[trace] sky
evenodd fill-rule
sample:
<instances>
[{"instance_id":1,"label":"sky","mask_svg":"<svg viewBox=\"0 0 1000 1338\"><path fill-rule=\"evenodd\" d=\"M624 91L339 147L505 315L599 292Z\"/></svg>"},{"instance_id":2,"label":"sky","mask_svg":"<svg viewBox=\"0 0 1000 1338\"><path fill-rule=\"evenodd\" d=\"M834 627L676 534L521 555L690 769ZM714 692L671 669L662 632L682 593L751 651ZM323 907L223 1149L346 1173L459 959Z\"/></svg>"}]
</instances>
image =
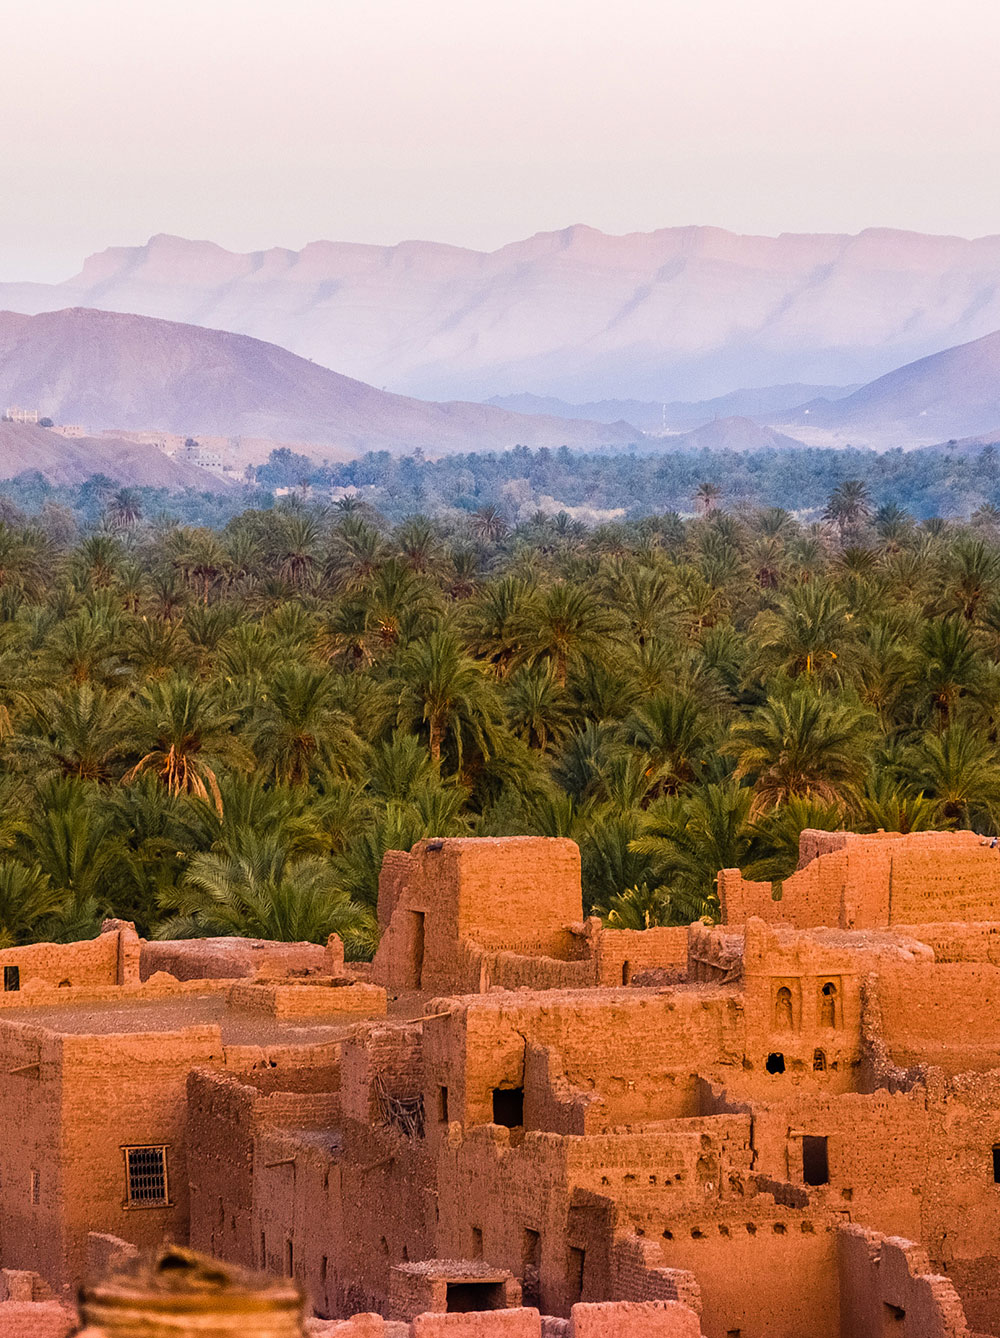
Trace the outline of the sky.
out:
<instances>
[{"instance_id":1,"label":"sky","mask_svg":"<svg viewBox=\"0 0 1000 1338\"><path fill-rule=\"evenodd\" d=\"M247 250L327 239L387 243L418 237L489 249L537 232L583 222L615 234L698 222L746 232L849 231L884 225L968 236L1000 233L1000 96L997 85L1000 7L991 0L510 0L0 0L5 45L0 92L0 280L66 278L88 253L166 232Z\"/></svg>"}]
</instances>

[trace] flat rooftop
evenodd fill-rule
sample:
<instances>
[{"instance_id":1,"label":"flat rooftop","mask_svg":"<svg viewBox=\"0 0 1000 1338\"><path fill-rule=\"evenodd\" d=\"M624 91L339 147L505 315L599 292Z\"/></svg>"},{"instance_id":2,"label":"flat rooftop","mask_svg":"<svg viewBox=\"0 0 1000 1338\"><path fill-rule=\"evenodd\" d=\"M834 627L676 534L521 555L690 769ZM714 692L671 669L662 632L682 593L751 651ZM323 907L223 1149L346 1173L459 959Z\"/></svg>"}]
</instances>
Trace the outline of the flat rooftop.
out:
<instances>
[{"instance_id":1,"label":"flat rooftop","mask_svg":"<svg viewBox=\"0 0 1000 1338\"><path fill-rule=\"evenodd\" d=\"M201 1025L219 1026L224 1044L237 1045L286 1044L319 1044L347 1038L365 1018L356 1012L329 1013L317 1018L275 1018L266 1014L229 1008L224 994L217 992L153 999L131 998L111 1001L47 1004L17 1006L0 1014L0 1026L19 1025L40 1026L57 1035L116 1035L170 1033Z\"/></svg>"}]
</instances>

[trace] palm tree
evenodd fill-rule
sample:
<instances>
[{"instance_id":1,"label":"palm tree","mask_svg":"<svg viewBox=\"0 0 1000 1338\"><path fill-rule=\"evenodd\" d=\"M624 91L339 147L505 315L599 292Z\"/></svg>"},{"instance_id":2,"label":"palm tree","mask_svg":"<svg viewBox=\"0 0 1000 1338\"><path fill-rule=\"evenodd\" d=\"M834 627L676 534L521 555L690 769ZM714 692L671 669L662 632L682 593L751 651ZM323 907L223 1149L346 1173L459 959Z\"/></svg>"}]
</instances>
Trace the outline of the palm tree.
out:
<instances>
[{"instance_id":1,"label":"palm tree","mask_svg":"<svg viewBox=\"0 0 1000 1338\"><path fill-rule=\"evenodd\" d=\"M546 590L536 593L526 601L517 628L523 647L517 658L526 663L551 662L557 685L565 688L570 664L583 657L596 659L608 652L617 630L615 619L585 586L560 581Z\"/></svg>"},{"instance_id":2,"label":"palm tree","mask_svg":"<svg viewBox=\"0 0 1000 1338\"><path fill-rule=\"evenodd\" d=\"M919 680L937 718L945 724L950 720L960 699L965 695L974 695L982 677L982 665L976 650L970 630L960 618L954 617L945 619L933 619L926 624L920 642Z\"/></svg>"},{"instance_id":3,"label":"palm tree","mask_svg":"<svg viewBox=\"0 0 1000 1338\"><path fill-rule=\"evenodd\" d=\"M775 609L762 611L754 622L754 634L758 644L760 661L764 669L776 669L792 677L799 675L822 680L837 680L843 673L843 655L854 639L848 606L834 586L812 583L793 587L778 599Z\"/></svg>"},{"instance_id":4,"label":"palm tree","mask_svg":"<svg viewBox=\"0 0 1000 1338\"><path fill-rule=\"evenodd\" d=\"M841 801L862 781L867 767L866 751L872 736L874 719L867 711L847 700L824 697L812 691L799 690L780 697L772 696L748 718L735 723L724 751L737 759L736 777L752 779L759 802L776 804L796 796Z\"/></svg>"},{"instance_id":5,"label":"palm tree","mask_svg":"<svg viewBox=\"0 0 1000 1338\"><path fill-rule=\"evenodd\" d=\"M479 508L470 518L470 527L473 533L482 540L489 543L497 543L505 537L509 528L507 520L501 508L494 504L489 504Z\"/></svg>"},{"instance_id":6,"label":"palm tree","mask_svg":"<svg viewBox=\"0 0 1000 1338\"><path fill-rule=\"evenodd\" d=\"M278 670L270 680L252 727L254 748L264 767L282 784L305 785L320 771L356 774L364 755L364 745L354 730L350 717L338 708L335 697L335 682L328 671L301 664L291 663Z\"/></svg>"},{"instance_id":7,"label":"palm tree","mask_svg":"<svg viewBox=\"0 0 1000 1338\"><path fill-rule=\"evenodd\" d=\"M308 512L298 512L283 515L276 536L280 576L296 589L307 589L312 585L315 573L318 569L322 531L318 518Z\"/></svg>"},{"instance_id":8,"label":"palm tree","mask_svg":"<svg viewBox=\"0 0 1000 1338\"><path fill-rule=\"evenodd\" d=\"M59 776L106 783L112 778L115 763L127 754L130 736L123 717L123 704L120 696L88 683L68 685L59 692L48 693L36 716L38 734L24 737L21 744L26 750L41 757Z\"/></svg>"},{"instance_id":9,"label":"palm tree","mask_svg":"<svg viewBox=\"0 0 1000 1338\"><path fill-rule=\"evenodd\" d=\"M867 485L862 481L855 479L849 479L837 486L830 497L824 514L825 518L836 523L842 536L848 530L856 527L871 515L871 497Z\"/></svg>"},{"instance_id":10,"label":"palm tree","mask_svg":"<svg viewBox=\"0 0 1000 1338\"><path fill-rule=\"evenodd\" d=\"M463 653L456 638L446 631L436 630L425 639L415 643L404 653L399 665L401 685L397 721L401 726L419 723L427 726L429 752L434 765L439 767L446 740L454 744L460 771L465 741L472 739L483 754L489 756L493 737L501 718L500 703L494 686L475 662Z\"/></svg>"},{"instance_id":11,"label":"palm tree","mask_svg":"<svg viewBox=\"0 0 1000 1338\"><path fill-rule=\"evenodd\" d=\"M658 793L676 793L678 789L693 782L705 769L708 755L713 749L714 730L701 703L695 696L678 693L662 693L648 699L627 718L624 724L625 735L634 746L641 749L647 755L651 782Z\"/></svg>"},{"instance_id":12,"label":"palm tree","mask_svg":"<svg viewBox=\"0 0 1000 1338\"><path fill-rule=\"evenodd\" d=\"M373 913L351 900L341 888L329 859L313 855L290 856L284 842L269 835L243 830L233 850L196 854L190 861L184 884L176 898L177 912L158 928L157 937L230 935L288 942L325 942L332 933L340 935L350 956L370 956L378 939Z\"/></svg>"},{"instance_id":13,"label":"palm tree","mask_svg":"<svg viewBox=\"0 0 1000 1338\"><path fill-rule=\"evenodd\" d=\"M969 827L974 817L995 809L1000 799L1000 757L993 743L962 720L949 725L939 733L926 735L907 754L908 767L916 786L929 797L937 801L939 814L950 824Z\"/></svg>"},{"instance_id":14,"label":"palm tree","mask_svg":"<svg viewBox=\"0 0 1000 1338\"><path fill-rule=\"evenodd\" d=\"M247 756L232 734L236 714L222 708L211 690L184 676L175 675L149 684L141 693L134 711L133 722L137 738L147 750L125 777L126 782L146 772L157 775L171 794L190 794L213 804L221 815L222 799L216 769L221 758L231 757L243 762Z\"/></svg>"},{"instance_id":15,"label":"palm tree","mask_svg":"<svg viewBox=\"0 0 1000 1338\"><path fill-rule=\"evenodd\" d=\"M694 495L697 510L703 515L707 515L715 509L722 495L722 489L718 484L708 481L700 483Z\"/></svg>"},{"instance_id":16,"label":"palm tree","mask_svg":"<svg viewBox=\"0 0 1000 1338\"><path fill-rule=\"evenodd\" d=\"M108 520L112 525L128 529L134 528L142 518L143 512L141 494L135 489L126 487L118 490L110 500L107 511Z\"/></svg>"},{"instance_id":17,"label":"palm tree","mask_svg":"<svg viewBox=\"0 0 1000 1338\"><path fill-rule=\"evenodd\" d=\"M506 575L496 580L488 582L462 612L463 627L473 654L488 661L499 679L505 677L523 649L520 630L524 621L526 608L534 593L534 585L520 576Z\"/></svg>"},{"instance_id":18,"label":"palm tree","mask_svg":"<svg viewBox=\"0 0 1000 1338\"><path fill-rule=\"evenodd\" d=\"M65 898L63 892L52 887L48 877L36 864L29 867L11 860L2 860L0 864L0 947L5 948L32 941L40 927L64 910Z\"/></svg>"},{"instance_id":19,"label":"palm tree","mask_svg":"<svg viewBox=\"0 0 1000 1338\"><path fill-rule=\"evenodd\" d=\"M702 916L718 916L716 881L719 870L744 866L753 856L755 835L751 820L754 797L751 790L732 783L711 784L686 796L667 796L649 807L633 845L635 850L650 860L653 875L668 891L668 900L676 923L689 922Z\"/></svg>"},{"instance_id":20,"label":"palm tree","mask_svg":"<svg viewBox=\"0 0 1000 1338\"><path fill-rule=\"evenodd\" d=\"M551 744L558 743L569 728L571 716L569 699L566 693L557 683L550 667L544 665L524 666L513 674L508 681L505 696L509 724L515 736L521 739L530 747L545 753Z\"/></svg>"}]
</instances>

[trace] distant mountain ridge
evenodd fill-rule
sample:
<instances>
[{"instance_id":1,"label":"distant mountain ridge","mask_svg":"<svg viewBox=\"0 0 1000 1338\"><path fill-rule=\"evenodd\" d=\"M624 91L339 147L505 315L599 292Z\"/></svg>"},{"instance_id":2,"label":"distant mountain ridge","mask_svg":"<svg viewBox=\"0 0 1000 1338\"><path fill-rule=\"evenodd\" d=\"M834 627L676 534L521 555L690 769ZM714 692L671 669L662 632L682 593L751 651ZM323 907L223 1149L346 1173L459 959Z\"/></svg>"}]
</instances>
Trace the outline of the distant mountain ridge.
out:
<instances>
[{"instance_id":1,"label":"distant mountain ridge","mask_svg":"<svg viewBox=\"0 0 1000 1338\"><path fill-rule=\"evenodd\" d=\"M631 400L607 400L574 405L557 398L526 394L491 397L486 403L518 413L557 415L605 423L624 420L650 433L690 430L716 418L762 418L795 408L812 399L821 398L832 400L842 398L859 387L811 386L800 384L736 390L726 395L703 401L673 401L662 403Z\"/></svg>"},{"instance_id":2,"label":"distant mountain ridge","mask_svg":"<svg viewBox=\"0 0 1000 1338\"><path fill-rule=\"evenodd\" d=\"M83 305L230 330L270 341L373 385L434 399L476 399L530 392L582 403L609 398L650 401L711 399L742 385L860 385L904 363L1000 329L1000 236L971 240L873 228L857 235L783 234L777 237L742 236L713 227L679 227L615 237L579 225L510 244L490 253L420 241L384 246L318 241L298 251L278 248L240 255L211 243L157 235L144 246L115 247L89 258L78 275L57 285L0 283L0 306L28 313Z\"/></svg>"},{"instance_id":3,"label":"distant mountain ridge","mask_svg":"<svg viewBox=\"0 0 1000 1338\"><path fill-rule=\"evenodd\" d=\"M140 316L80 309L29 316L0 311L0 402L28 405L55 419L108 429L155 429L184 434L257 437L356 454L371 450L444 452L510 448L516 445L588 447L626 445L642 436L628 424L605 425L540 416L528 417L476 403L433 403L392 395L319 366L274 345L241 335Z\"/></svg>"},{"instance_id":4,"label":"distant mountain ridge","mask_svg":"<svg viewBox=\"0 0 1000 1338\"><path fill-rule=\"evenodd\" d=\"M915 447L993 433L1000 427L1000 330L976 340L952 347L894 370L833 403L823 398L804 405L790 415L775 415L776 424L794 434L805 431L807 441L834 445L847 443L881 449L893 446Z\"/></svg>"}]
</instances>

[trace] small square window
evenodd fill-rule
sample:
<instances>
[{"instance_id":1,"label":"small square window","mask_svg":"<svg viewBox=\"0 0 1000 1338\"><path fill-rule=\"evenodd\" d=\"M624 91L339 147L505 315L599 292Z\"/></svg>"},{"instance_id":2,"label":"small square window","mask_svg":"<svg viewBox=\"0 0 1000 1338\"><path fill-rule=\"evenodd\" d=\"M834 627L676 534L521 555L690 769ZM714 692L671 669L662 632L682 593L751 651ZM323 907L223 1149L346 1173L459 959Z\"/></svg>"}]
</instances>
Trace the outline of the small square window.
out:
<instances>
[{"instance_id":1,"label":"small square window","mask_svg":"<svg viewBox=\"0 0 1000 1338\"><path fill-rule=\"evenodd\" d=\"M125 1148L127 1207L160 1207L168 1204L167 1147L162 1145Z\"/></svg>"},{"instance_id":2,"label":"small square window","mask_svg":"<svg viewBox=\"0 0 1000 1338\"><path fill-rule=\"evenodd\" d=\"M20 986L19 979L19 967L15 965L6 965L3 969L3 986L5 992L19 991Z\"/></svg>"}]
</instances>

